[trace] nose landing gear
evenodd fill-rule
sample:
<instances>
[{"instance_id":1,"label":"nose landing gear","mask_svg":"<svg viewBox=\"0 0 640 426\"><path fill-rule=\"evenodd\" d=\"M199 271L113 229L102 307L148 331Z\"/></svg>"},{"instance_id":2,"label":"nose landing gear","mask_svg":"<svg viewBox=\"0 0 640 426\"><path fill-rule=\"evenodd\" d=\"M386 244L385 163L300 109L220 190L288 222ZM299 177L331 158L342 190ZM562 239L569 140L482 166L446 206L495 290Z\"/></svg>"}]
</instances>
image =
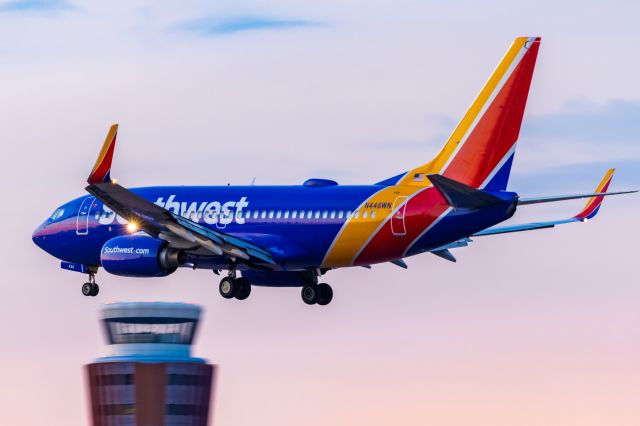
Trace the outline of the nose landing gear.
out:
<instances>
[{"instance_id":1,"label":"nose landing gear","mask_svg":"<svg viewBox=\"0 0 640 426\"><path fill-rule=\"evenodd\" d=\"M99 293L99 287L95 280L95 272L91 272L87 275L89 275L89 281L82 285L81 290L83 295L89 297L96 297Z\"/></svg>"}]
</instances>

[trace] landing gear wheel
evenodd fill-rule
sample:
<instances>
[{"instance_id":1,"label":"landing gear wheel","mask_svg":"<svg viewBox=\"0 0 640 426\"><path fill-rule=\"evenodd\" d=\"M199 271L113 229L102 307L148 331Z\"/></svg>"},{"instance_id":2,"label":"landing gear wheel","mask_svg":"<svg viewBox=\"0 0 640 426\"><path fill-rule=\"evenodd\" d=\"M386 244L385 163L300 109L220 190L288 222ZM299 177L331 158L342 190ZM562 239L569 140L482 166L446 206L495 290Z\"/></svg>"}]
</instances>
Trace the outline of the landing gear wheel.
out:
<instances>
[{"instance_id":1,"label":"landing gear wheel","mask_svg":"<svg viewBox=\"0 0 640 426\"><path fill-rule=\"evenodd\" d=\"M328 304L332 301L333 295L333 291L331 286L325 283L317 284L317 294L318 292L317 300L317 304L324 306Z\"/></svg>"},{"instance_id":2,"label":"landing gear wheel","mask_svg":"<svg viewBox=\"0 0 640 426\"><path fill-rule=\"evenodd\" d=\"M82 285L81 289L84 296L92 296L93 290L93 284L89 282L87 282Z\"/></svg>"},{"instance_id":3,"label":"landing gear wheel","mask_svg":"<svg viewBox=\"0 0 640 426\"><path fill-rule=\"evenodd\" d=\"M99 287L97 283L93 283L93 287L92 292L90 296L94 297L98 295L99 293Z\"/></svg>"},{"instance_id":4,"label":"landing gear wheel","mask_svg":"<svg viewBox=\"0 0 640 426\"><path fill-rule=\"evenodd\" d=\"M235 297L239 286L236 279L232 277L225 277L220 281L219 290L220 293L223 298L228 299Z\"/></svg>"},{"instance_id":5,"label":"landing gear wheel","mask_svg":"<svg viewBox=\"0 0 640 426\"><path fill-rule=\"evenodd\" d=\"M317 303L318 295L318 285L306 285L302 287L301 295L302 299L306 304L311 305Z\"/></svg>"},{"instance_id":6,"label":"landing gear wheel","mask_svg":"<svg viewBox=\"0 0 640 426\"><path fill-rule=\"evenodd\" d=\"M234 281L236 281L237 288L235 294L235 298L239 300L244 300L248 298L251 292L251 284L248 279L244 278L238 278Z\"/></svg>"}]
</instances>

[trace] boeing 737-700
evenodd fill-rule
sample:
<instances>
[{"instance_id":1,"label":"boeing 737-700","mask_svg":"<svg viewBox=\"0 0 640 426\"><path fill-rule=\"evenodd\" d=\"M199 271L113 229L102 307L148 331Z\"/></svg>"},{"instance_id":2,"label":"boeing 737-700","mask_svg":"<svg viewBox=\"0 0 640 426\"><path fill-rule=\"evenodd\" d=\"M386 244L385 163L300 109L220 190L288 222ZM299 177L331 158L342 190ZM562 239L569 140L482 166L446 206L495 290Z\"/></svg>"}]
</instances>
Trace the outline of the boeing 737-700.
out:
<instances>
[{"instance_id":1,"label":"boeing 737-700","mask_svg":"<svg viewBox=\"0 0 640 426\"><path fill-rule=\"evenodd\" d=\"M429 162L374 184L362 185L341 185L332 180L314 178L294 186L165 186L127 189L111 179L111 168L118 126L111 127L85 188L88 193L59 207L33 234L33 240L42 249L61 260L62 268L87 274L89 280L81 286L84 296L97 296L99 289L95 276L100 267L112 274L130 277L162 277L174 273L178 268L207 269L219 274L227 270L218 287L224 298L247 299L253 286L300 286L303 301L308 304L327 305L333 298L333 289L321 279L327 272L339 268L370 265L387 262L406 269L405 257L430 253L455 262L452 250L469 245L474 237L547 228L562 224L584 222L597 214L604 196L631 192L607 192L614 172L609 170L594 192L562 196L527 198L506 190L540 43L540 37L522 37L515 40L440 152ZM502 226L498 224L512 217L520 206L588 197L587 205L575 216L561 220Z\"/></svg>"}]
</instances>

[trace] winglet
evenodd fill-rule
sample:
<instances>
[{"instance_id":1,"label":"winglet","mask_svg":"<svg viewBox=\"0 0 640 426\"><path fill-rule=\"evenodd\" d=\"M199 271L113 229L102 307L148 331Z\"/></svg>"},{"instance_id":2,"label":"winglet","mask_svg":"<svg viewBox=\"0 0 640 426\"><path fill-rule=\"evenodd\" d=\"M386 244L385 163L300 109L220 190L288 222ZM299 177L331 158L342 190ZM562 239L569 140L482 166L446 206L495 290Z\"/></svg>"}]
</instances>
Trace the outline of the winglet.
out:
<instances>
[{"instance_id":1,"label":"winglet","mask_svg":"<svg viewBox=\"0 0 640 426\"><path fill-rule=\"evenodd\" d=\"M579 214L574 217L576 219L585 220L592 219L597 214L603 200L605 196L601 195L599 196L595 196L590 198L583 209ZM596 193L606 193L609 186L611 182L613 175L615 171L615 168L610 168L607 172L602 180L599 184L595 192Z\"/></svg>"},{"instance_id":2,"label":"winglet","mask_svg":"<svg viewBox=\"0 0 640 426\"><path fill-rule=\"evenodd\" d=\"M113 124L110 128L99 155L87 180L88 184L105 183L111 181L110 175L113 153L115 148L118 124Z\"/></svg>"}]
</instances>

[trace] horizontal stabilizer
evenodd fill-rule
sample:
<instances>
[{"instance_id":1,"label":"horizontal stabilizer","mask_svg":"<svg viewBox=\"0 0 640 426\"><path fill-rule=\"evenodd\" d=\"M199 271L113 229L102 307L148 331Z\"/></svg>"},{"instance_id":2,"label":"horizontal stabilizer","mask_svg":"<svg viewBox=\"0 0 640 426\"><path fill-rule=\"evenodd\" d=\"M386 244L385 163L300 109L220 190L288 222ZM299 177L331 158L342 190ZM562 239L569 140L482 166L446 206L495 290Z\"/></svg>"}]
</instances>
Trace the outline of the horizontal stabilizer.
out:
<instances>
[{"instance_id":1,"label":"horizontal stabilizer","mask_svg":"<svg viewBox=\"0 0 640 426\"><path fill-rule=\"evenodd\" d=\"M431 174L428 177L433 186L440 192L452 208L461 208L476 209L504 203L505 201L492 195L438 174Z\"/></svg>"}]
</instances>

